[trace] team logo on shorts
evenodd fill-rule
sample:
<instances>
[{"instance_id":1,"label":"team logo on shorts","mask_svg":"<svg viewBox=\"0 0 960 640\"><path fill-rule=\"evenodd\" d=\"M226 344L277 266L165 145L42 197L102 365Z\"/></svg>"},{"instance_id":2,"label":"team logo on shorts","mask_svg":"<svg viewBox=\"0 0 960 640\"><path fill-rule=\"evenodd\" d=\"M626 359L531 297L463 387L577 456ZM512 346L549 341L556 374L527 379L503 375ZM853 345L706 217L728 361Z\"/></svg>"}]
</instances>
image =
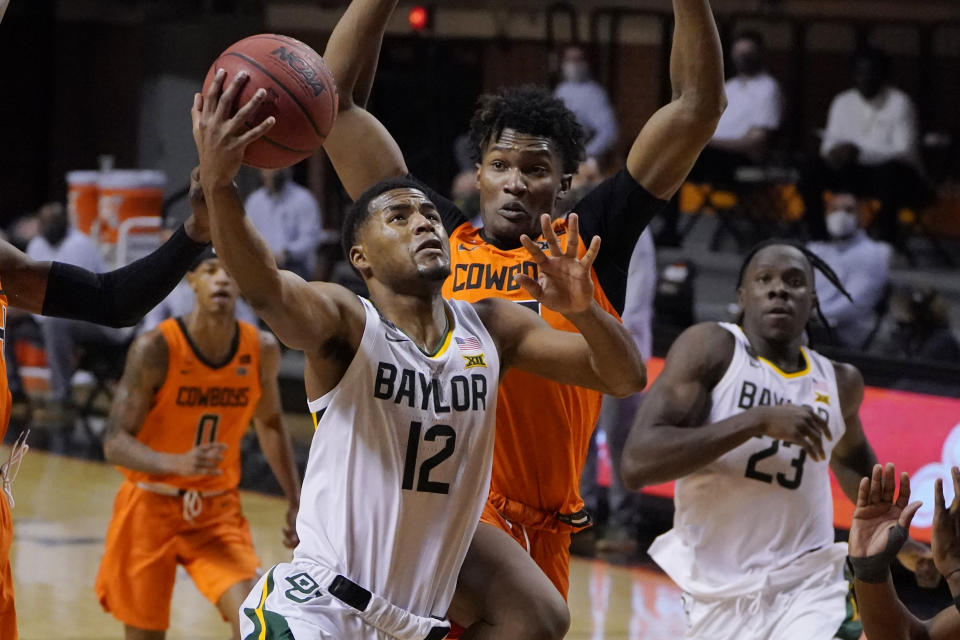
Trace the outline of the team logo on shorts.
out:
<instances>
[{"instance_id":1,"label":"team logo on shorts","mask_svg":"<svg viewBox=\"0 0 960 640\"><path fill-rule=\"evenodd\" d=\"M321 595L320 586L307 572L303 572L284 578L292 587L283 593L287 598L295 602L302 604Z\"/></svg>"}]
</instances>

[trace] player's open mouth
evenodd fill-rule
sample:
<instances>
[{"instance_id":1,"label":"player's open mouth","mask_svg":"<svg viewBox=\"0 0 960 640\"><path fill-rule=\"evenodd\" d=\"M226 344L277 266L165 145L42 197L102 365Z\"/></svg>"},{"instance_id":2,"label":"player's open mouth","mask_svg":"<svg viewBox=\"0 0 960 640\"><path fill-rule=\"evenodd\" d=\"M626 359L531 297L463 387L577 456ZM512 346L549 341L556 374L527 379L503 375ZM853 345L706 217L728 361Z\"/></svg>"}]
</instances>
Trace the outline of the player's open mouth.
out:
<instances>
[{"instance_id":1,"label":"player's open mouth","mask_svg":"<svg viewBox=\"0 0 960 640\"><path fill-rule=\"evenodd\" d=\"M443 244L441 240L434 238L426 240L419 245L416 250L417 253L424 250L437 250L441 252L443 251Z\"/></svg>"},{"instance_id":2,"label":"player's open mouth","mask_svg":"<svg viewBox=\"0 0 960 640\"><path fill-rule=\"evenodd\" d=\"M529 219L529 215L524 207L519 202L512 202L502 206L498 211L504 217L511 221L520 221Z\"/></svg>"},{"instance_id":3,"label":"player's open mouth","mask_svg":"<svg viewBox=\"0 0 960 640\"><path fill-rule=\"evenodd\" d=\"M220 291L212 294L211 297L212 299L221 300L230 300L230 295L226 292Z\"/></svg>"}]
</instances>

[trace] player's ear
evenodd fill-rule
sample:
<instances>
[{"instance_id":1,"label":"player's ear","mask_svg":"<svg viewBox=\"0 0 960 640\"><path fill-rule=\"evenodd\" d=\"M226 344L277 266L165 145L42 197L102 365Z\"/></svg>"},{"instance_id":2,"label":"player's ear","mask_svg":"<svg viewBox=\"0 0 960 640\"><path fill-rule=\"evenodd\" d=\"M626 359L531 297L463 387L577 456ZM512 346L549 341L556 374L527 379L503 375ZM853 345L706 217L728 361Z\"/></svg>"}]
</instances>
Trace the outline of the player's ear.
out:
<instances>
[{"instance_id":1,"label":"player's ear","mask_svg":"<svg viewBox=\"0 0 960 640\"><path fill-rule=\"evenodd\" d=\"M738 287L736 291L737 295L737 303L741 310L744 308L744 291L743 287Z\"/></svg>"},{"instance_id":2,"label":"player's ear","mask_svg":"<svg viewBox=\"0 0 960 640\"><path fill-rule=\"evenodd\" d=\"M372 272L371 266L361 245L354 245L350 248L349 255L350 264L365 277L369 277Z\"/></svg>"},{"instance_id":3,"label":"player's ear","mask_svg":"<svg viewBox=\"0 0 960 640\"><path fill-rule=\"evenodd\" d=\"M476 164L475 162L475 174L476 186L479 188L481 168L481 163L477 162Z\"/></svg>"}]
</instances>

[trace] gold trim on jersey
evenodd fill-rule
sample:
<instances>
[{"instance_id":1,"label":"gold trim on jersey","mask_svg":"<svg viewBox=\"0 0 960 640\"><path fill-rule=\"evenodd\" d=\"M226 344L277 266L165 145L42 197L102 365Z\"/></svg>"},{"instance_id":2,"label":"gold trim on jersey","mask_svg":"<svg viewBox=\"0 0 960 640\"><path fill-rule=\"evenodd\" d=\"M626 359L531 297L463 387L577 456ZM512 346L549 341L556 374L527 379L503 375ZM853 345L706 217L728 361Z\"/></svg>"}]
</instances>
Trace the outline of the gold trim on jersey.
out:
<instances>
[{"instance_id":1,"label":"gold trim on jersey","mask_svg":"<svg viewBox=\"0 0 960 640\"><path fill-rule=\"evenodd\" d=\"M811 360L804 346L800 347L801 354L804 359L805 364L804 368L796 372L789 373L784 371L771 361L763 357L758 355L757 358L772 368L774 372L783 377L788 379L800 377L808 374L811 370Z\"/></svg>"},{"instance_id":2,"label":"gold trim on jersey","mask_svg":"<svg viewBox=\"0 0 960 640\"><path fill-rule=\"evenodd\" d=\"M453 332L453 328L448 321L448 330L443 342L442 343L435 353L431 354L424 353L432 359L438 358L444 354L448 348L452 340Z\"/></svg>"}]
</instances>

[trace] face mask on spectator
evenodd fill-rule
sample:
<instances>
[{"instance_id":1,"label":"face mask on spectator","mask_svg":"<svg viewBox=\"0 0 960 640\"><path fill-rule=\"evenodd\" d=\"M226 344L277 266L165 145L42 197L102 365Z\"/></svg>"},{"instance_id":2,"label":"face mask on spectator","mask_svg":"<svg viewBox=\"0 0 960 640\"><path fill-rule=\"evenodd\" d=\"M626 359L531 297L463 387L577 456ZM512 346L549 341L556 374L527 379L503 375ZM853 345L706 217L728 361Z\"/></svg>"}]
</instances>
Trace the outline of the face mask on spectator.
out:
<instances>
[{"instance_id":1,"label":"face mask on spectator","mask_svg":"<svg viewBox=\"0 0 960 640\"><path fill-rule=\"evenodd\" d=\"M855 212L845 209L837 209L829 212L826 217L826 224L827 230L831 237L835 239L845 239L853 235L857 230L859 226L859 219Z\"/></svg>"},{"instance_id":2,"label":"face mask on spectator","mask_svg":"<svg viewBox=\"0 0 960 640\"><path fill-rule=\"evenodd\" d=\"M587 66L584 62L578 61L562 62L561 69L563 79L570 82L583 82L589 77Z\"/></svg>"}]
</instances>

